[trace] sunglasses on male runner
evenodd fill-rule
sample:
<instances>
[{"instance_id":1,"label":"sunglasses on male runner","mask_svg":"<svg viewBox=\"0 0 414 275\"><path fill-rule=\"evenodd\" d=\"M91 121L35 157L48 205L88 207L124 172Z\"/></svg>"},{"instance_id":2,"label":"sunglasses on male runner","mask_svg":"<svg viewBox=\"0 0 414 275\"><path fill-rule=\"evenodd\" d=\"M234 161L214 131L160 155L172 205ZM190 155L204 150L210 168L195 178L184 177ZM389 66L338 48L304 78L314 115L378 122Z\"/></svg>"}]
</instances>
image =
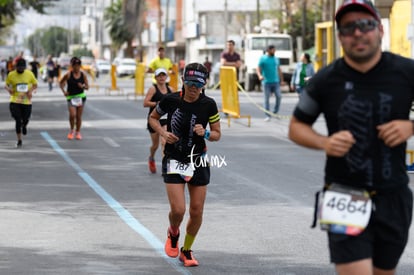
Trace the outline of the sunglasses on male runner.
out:
<instances>
[{"instance_id":1,"label":"sunglasses on male runner","mask_svg":"<svg viewBox=\"0 0 414 275\"><path fill-rule=\"evenodd\" d=\"M355 21L354 21L338 27L339 34L343 36L352 36L357 28L363 33L367 33L373 30L379 25L378 21L371 19L360 19Z\"/></svg>"},{"instance_id":2,"label":"sunglasses on male runner","mask_svg":"<svg viewBox=\"0 0 414 275\"><path fill-rule=\"evenodd\" d=\"M194 81L184 81L184 84L191 87L192 86L194 86L198 88L202 88L204 85L203 83Z\"/></svg>"}]
</instances>

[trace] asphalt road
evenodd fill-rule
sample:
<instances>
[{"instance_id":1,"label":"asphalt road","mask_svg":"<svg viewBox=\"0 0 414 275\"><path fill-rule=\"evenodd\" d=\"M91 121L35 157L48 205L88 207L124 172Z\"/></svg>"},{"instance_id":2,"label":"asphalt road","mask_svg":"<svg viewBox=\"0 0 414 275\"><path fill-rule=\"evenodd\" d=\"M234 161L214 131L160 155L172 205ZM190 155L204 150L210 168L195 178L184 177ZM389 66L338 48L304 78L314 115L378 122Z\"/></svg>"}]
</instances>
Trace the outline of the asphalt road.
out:
<instances>
[{"instance_id":1,"label":"asphalt road","mask_svg":"<svg viewBox=\"0 0 414 275\"><path fill-rule=\"evenodd\" d=\"M162 252L168 224L167 216L169 208L161 175L148 173L147 163L150 141L146 126L147 110L142 107L142 97L126 96L133 91L133 82L129 80L118 81L125 93L105 93L105 87L110 86L109 78L103 77L98 80L99 89L93 88L89 91L84 114L83 141L67 140L68 116L65 99L58 88L49 93L45 83L41 83L34 100L32 118L21 149L14 148L15 143L14 124L8 110L8 96L3 88L0 94L0 150L1 154L0 231L0 274L250 274L334 274L333 266L329 262L326 235L318 229L311 229L314 193L321 187L324 157L321 152L299 148L286 138L288 118L297 100L295 94L284 94L281 113L286 117L264 122L262 113L257 107L262 101L261 93L240 94L241 113L252 116L251 127L247 127L247 119L231 120L229 128L226 117L222 116L222 140L216 143L208 143L209 155L224 160L211 169L212 173L205 209L203 225L193 246L194 253L200 263L199 267L186 268L176 259L167 258ZM414 270L414 240L410 241L400 265L398 274L412 274ZM219 105L221 101L220 91L207 90L208 94L216 99ZM161 154L158 150L156 160L159 171ZM180 231L185 231L186 217Z\"/></svg>"}]
</instances>

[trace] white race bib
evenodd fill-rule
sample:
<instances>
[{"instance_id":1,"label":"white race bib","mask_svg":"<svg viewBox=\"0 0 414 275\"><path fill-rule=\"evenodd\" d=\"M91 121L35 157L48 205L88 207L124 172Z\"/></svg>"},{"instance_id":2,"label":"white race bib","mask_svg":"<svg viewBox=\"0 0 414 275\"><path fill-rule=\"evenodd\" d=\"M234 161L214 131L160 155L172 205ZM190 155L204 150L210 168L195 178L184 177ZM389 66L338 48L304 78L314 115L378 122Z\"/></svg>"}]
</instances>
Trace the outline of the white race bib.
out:
<instances>
[{"instance_id":1,"label":"white race bib","mask_svg":"<svg viewBox=\"0 0 414 275\"><path fill-rule=\"evenodd\" d=\"M27 93L29 89L28 86L28 84L26 83L20 83L16 85L16 91L20 93Z\"/></svg>"},{"instance_id":2,"label":"white race bib","mask_svg":"<svg viewBox=\"0 0 414 275\"><path fill-rule=\"evenodd\" d=\"M350 235L354 236L360 234L365 229L369 222L372 210L372 202L367 191L351 189L332 188L325 191L319 207L320 223L322 229L335 233Z\"/></svg>"},{"instance_id":3,"label":"white race bib","mask_svg":"<svg viewBox=\"0 0 414 275\"><path fill-rule=\"evenodd\" d=\"M184 177L192 177L194 172L190 163L183 163L173 159L170 159L168 164L167 167L167 174L179 174L183 176Z\"/></svg>"},{"instance_id":4,"label":"white race bib","mask_svg":"<svg viewBox=\"0 0 414 275\"><path fill-rule=\"evenodd\" d=\"M82 106L83 102L81 97L75 97L71 99L71 104L74 106L78 106L76 107L81 106Z\"/></svg>"}]
</instances>

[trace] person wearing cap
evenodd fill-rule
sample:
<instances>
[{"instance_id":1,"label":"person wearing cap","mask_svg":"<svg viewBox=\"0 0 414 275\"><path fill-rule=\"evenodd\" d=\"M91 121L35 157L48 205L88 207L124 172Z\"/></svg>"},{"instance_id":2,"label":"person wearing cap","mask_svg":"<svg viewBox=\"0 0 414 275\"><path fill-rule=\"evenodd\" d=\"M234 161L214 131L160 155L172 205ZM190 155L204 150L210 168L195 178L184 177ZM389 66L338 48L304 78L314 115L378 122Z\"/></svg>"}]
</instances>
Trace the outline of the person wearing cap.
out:
<instances>
[{"instance_id":1,"label":"person wearing cap","mask_svg":"<svg viewBox=\"0 0 414 275\"><path fill-rule=\"evenodd\" d=\"M155 70L154 76L155 74L156 83L151 86L148 90L146 94L143 102L143 106L149 108L148 118L151 113L154 109L157 104L165 95L173 92L166 82L168 75L167 71L163 68L159 68ZM150 134L152 143L150 147L150 155L148 161L148 166L151 173L156 173L155 153L160 143L160 136L150 125L147 121L147 128ZM167 122L166 118L161 118L159 121L164 128ZM161 140L162 147L164 148L165 140Z\"/></svg>"},{"instance_id":2,"label":"person wearing cap","mask_svg":"<svg viewBox=\"0 0 414 275\"><path fill-rule=\"evenodd\" d=\"M344 1L335 14L338 38L343 50L343 56L317 72L308 82L293 113L289 127L289 138L298 144L309 148L323 150L326 156L324 186L320 193L315 214L322 229L327 231L331 263L335 263L337 274L395 274L399 260L407 244L412 217L413 197L406 169L406 149L407 141L414 133L414 122L409 119L412 103L414 99L414 61L389 52L381 52L381 42L384 32L379 13L373 4L367 0ZM321 113L326 120L327 134L321 133L311 127Z\"/></svg>"},{"instance_id":3,"label":"person wearing cap","mask_svg":"<svg viewBox=\"0 0 414 275\"><path fill-rule=\"evenodd\" d=\"M85 90L89 89L88 81L86 73L81 70L81 60L77 57L72 57L70 62L71 68L61 79L59 83L64 96L66 97L69 114L69 121L70 129L67 138L72 141L75 138L80 141L83 138L81 134L82 118L84 108L86 100L86 95Z\"/></svg>"},{"instance_id":4,"label":"person wearing cap","mask_svg":"<svg viewBox=\"0 0 414 275\"><path fill-rule=\"evenodd\" d=\"M265 114L265 121L270 121L271 116L269 100L272 93L276 94L275 95L275 105L273 111L274 115L278 114L280 107L282 96L280 86L282 84L284 84L283 75L280 66L280 59L274 55L276 50L274 45L269 45L267 48L266 53L260 57L256 70L259 81L262 81L264 89L264 107L266 111Z\"/></svg>"},{"instance_id":5,"label":"person wearing cap","mask_svg":"<svg viewBox=\"0 0 414 275\"><path fill-rule=\"evenodd\" d=\"M17 137L17 147L22 147L22 134L27 135L27 125L28 125L32 110L32 95L37 87L37 80L31 71L26 69L26 59L21 58L16 61L16 69L11 71L6 77L5 88L10 95L10 103L9 107L11 115L15 121L15 129Z\"/></svg>"},{"instance_id":6,"label":"person wearing cap","mask_svg":"<svg viewBox=\"0 0 414 275\"><path fill-rule=\"evenodd\" d=\"M190 63L185 68L183 74L183 88L181 92L169 94L162 98L150 115L149 122L152 128L166 140L162 164L163 176L170 205L169 220L170 225L167 231L167 240L165 244L165 252L170 257L179 257L185 266L198 266L198 262L194 257L192 250L192 245L201 226L205 199L210 178L210 169L206 156L207 152L206 141L217 141L221 138L220 117L216 102L211 98L205 95L204 91L207 83L208 73L207 69L200 63ZM180 226L184 218L186 209L185 190L185 185L187 185L189 196L189 214L183 246L179 249ZM159 121L163 115L167 115L167 129L163 128Z\"/></svg>"},{"instance_id":7,"label":"person wearing cap","mask_svg":"<svg viewBox=\"0 0 414 275\"><path fill-rule=\"evenodd\" d=\"M149 64L149 66L147 70L148 73L154 73L156 69L161 68L163 68L170 74L174 73L172 69L173 69L173 64L171 60L167 57L165 55L165 48L161 45L158 49L158 56L151 60ZM153 82L154 83L156 83L155 77L154 75Z\"/></svg>"}]
</instances>

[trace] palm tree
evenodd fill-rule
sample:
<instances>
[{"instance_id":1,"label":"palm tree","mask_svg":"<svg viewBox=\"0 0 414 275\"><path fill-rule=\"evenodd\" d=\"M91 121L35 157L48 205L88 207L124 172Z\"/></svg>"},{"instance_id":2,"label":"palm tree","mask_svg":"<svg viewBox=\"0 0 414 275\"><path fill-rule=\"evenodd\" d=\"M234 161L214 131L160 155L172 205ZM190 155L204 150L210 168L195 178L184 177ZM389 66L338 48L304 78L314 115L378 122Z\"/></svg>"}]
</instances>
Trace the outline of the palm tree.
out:
<instances>
[{"instance_id":1,"label":"palm tree","mask_svg":"<svg viewBox=\"0 0 414 275\"><path fill-rule=\"evenodd\" d=\"M141 38L142 28L144 24L143 18L144 19L143 15L145 8L145 1L141 0L123 0L123 13L126 26L129 32L133 34L137 34L138 41L139 43L138 48L138 52L141 62L143 58L142 55L142 40Z\"/></svg>"},{"instance_id":2,"label":"palm tree","mask_svg":"<svg viewBox=\"0 0 414 275\"><path fill-rule=\"evenodd\" d=\"M126 55L129 57L133 57L133 53L132 42L134 38L134 32L131 32L125 19L123 12L123 0L116 0L110 6L105 9L104 18L106 25L104 25L108 28L110 37L111 37L113 48L114 51L118 51L124 43L127 43Z\"/></svg>"},{"instance_id":3,"label":"palm tree","mask_svg":"<svg viewBox=\"0 0 414 275\"><path fill-rule=\"evenodd\" d=\"M15 22L16 17L22 9L27 9L32 8L38 12L42 14L44 13L44 8L51 5L55 0L22 0L18 1L12 0L0 0L0 44L4 43L6 38L10 35L11 28Z\"/></svg>"},{"instance_id":4,"label":"palm tree","mask_svg":"<svg viewBox=\"0 0 414 275\"><path fill-rule=\"evenodd\" d=\"M0 2L0 29L5 26L5 21L8 19L14 21L16 16L17 15L19 11L19 7L23 9L27 9L32 8L38 12L40 13L44 13L44 8L53 4L51 3L57 0L22 0L18 1L12 0L3 0L1 1Z\"/></svg>"}]
</instances>

